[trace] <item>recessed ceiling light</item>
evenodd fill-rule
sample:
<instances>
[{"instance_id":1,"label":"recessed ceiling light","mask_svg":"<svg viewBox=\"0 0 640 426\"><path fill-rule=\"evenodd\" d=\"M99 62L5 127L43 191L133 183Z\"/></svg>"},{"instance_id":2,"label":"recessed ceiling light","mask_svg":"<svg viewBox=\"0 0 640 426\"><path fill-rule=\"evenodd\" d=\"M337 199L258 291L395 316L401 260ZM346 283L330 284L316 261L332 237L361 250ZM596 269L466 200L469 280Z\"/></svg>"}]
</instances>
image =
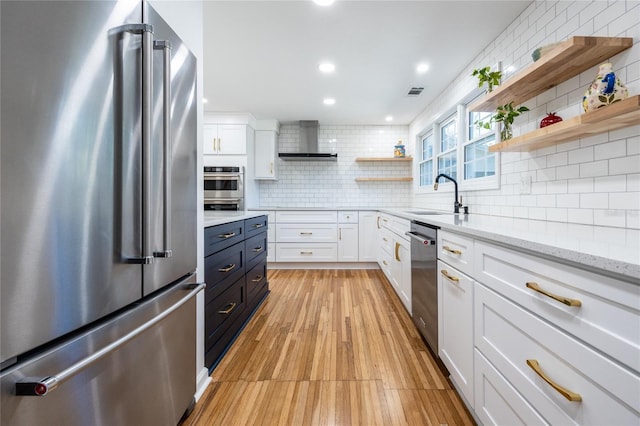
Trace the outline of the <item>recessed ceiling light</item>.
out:
<instances>
[{"instance_id":1,"label":"recessed ceiling light","mask_svg":"<svg viewBox=\"0 0 640 426\"><path fill-rule=\"evenodd\" d=\"M325 98L323 101L324 104L327 105L334 105L336 101L332 98Z\"/></svg>"},{"instance_id":2,"label":"recessed ceiling light","mask_svg":"<svg viewBox=\"0 0 640 426\"><path fill-rule=\"evenodd\" d=\"M324 73L330 73L334 71L335 71L335 65L331 63L321 63L318 68L319 68L320 71Z\"/></svg>"},{"instance_id":3,"label":"recessed ceiling light","mask_svg":"<svg viewBox=\"0 0 640 426\"><path fill-rule=\"evenodd\" d=\"M317 5L324 6L328 6L334 3L335 0L313 0Z\"/></svg>"},{"instance_id":4,"label":"recessed ceiling light","mask_svg":"<svg viewBox=\"0 0 640 426\"><path fill-rule=\"evenodd\" d=\"M416 71L420 74L422 74L426 73L429 69L429 65L425 63L421 63L416 67Z\"/></svg>"},{"instance_id":5,"label":"recessed ceiling light","mask_svg":"<svg viewBox=\"0 0 640 426\"><path fill-rule=\"evenodd\" d=\"M386 116L385 119L385 121L389 122L393 120L393 117L391 116Z\"/></svg>"}]
</instances>

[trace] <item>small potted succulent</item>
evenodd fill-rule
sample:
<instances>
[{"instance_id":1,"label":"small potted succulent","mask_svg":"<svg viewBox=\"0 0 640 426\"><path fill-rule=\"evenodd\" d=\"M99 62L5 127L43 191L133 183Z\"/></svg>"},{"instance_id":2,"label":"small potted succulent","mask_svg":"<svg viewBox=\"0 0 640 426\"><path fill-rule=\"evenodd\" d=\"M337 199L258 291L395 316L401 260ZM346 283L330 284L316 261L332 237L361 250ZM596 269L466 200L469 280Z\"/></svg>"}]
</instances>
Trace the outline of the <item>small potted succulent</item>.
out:
<instances>
[{"instance_id":1,"label":"small potted succulent","mask_svg":"<svg viewBox=\"0 0 640 426\"><path fill-rule=\"evenodd\" d=\"M498 122L502 123L502 128L500 133L502 141L507 140L512 138L512 126L515 118L530 109L524 106L517 108L514 107L513 102L509 103L498 107L495 114L491 117L489 121L476 121L475 124L486 129L490 129L493 122Z\"/></svg>"},{"instance_id":2,"label":"small potted succulent","mask_svg":"<svg viewBox=\"0 0 640 426\"><path fill-rule=\"evenodd\" d=\"M487 94L493 90L494 86L498 86L502 77L501 71L491 71L491 68L488 66L483 68L478 69L474 69L472 75L478 78L478 87L481 88L485 83L487 86Z\"/></svg>"}]
</instances>

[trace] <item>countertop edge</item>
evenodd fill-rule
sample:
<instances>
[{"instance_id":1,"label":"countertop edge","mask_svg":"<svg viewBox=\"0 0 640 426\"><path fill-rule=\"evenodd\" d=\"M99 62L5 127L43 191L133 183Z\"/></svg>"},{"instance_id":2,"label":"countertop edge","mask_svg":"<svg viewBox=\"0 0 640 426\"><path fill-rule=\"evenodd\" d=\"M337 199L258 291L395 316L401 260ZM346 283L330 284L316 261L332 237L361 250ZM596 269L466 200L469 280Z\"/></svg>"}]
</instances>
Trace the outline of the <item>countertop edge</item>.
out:
<instances>
[{"instance_id":1,"label":"countertop edge","mask_svg":"<svg viewBox=\"0 0 640 426\"><path fill-rule=\"evenodd\" d=\"M210 227L247 219L267 215L267 211L255 211L205 211L203 219L203 227L206 228Z\"/></svg>"}]
</instances>

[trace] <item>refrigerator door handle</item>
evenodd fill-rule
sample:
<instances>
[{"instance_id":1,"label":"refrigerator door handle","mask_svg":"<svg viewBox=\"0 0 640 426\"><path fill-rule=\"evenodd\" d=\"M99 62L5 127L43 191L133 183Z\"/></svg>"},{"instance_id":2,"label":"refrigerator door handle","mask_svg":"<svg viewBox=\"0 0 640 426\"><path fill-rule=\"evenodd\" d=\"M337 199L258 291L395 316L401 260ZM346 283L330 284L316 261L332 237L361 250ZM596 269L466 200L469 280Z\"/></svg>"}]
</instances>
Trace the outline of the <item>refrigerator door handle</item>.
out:
<instances>
[{"instance_id":1,"label":"refrigerator door handle","mask_svg":"<svg viewBox=\"0 0 640 426\"><path fill-rule=\"evenodd\" d=\"M171 217L171 197L172 193L171 182L172 151L171 130L171 42L163 40L158 40L154 42L154 49L158 50L162 50L163 54L163 168L164 172L163 179L163 248L159 251L154 252L154 257L164 258L168 258L172 256L171 241L172 218Z\"/></svg>"},{"instance_id":2,"label":"refrigerator door handle","mask_svg":"<svg viewBox=\"0 0 640 426\"><path fill-rule=\"evenodd\" d=\"M55 389L60 385L71 378L90 365L107 355L113 352L142 333L151 328L178 309L203 289L205 288L205 282L193 285L188 285L189 293L179 300L173 305L149 321L136 328L122 337L74 364L57 374L42 378L26 377L15 383L15 389L16 395L23 396L44 396Z\"/></svg>"}]
</instances>

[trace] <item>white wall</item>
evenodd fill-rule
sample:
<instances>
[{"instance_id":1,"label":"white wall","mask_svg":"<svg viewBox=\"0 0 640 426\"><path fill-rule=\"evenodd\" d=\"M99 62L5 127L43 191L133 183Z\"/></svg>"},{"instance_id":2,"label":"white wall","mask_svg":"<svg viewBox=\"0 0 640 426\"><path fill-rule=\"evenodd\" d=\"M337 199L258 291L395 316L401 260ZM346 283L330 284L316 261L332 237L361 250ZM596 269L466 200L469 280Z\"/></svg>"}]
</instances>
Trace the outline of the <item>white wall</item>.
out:
<instances>
[{"instance_id":1,"label":"white wall","mask_svg":"<svg viewBox=\"0 0 640 426\"><path fill-rule=\"evenodd\" d=\"M501 154L501 186L499 190L469 191L462 194L472 212L502 216L640 229L640 125L627 128L569 142L531 152ZM537 47L564 40L573 35L592 36L617 36L634 37L634 46L610 59L616 73L627 86L631 95L640 94L640 1L535 1L467 66L443 92L441 96L424 110L410 126L410 141L417 144L421 132L432 123L435 115L449 110L474 88L476 79L470 76L473 69L502 61L504 69L512 64L519 70L531 63L531 52ZM596 75L597 66L594 67L525 103L532 111L515 121L515 135L535 129L547 112L557 112L565 119L581 114L581 96ZM453 202L453 194L439 192L415 195L414 200L416 206L450 210ZM531 194L521 194L520 180L530 178L532 182Z\"/></svg>"},{"instance_id":2,"label":"white wall","mask_svg":"<svg viewBox=\"0 0 640 426\"><path fill-rule=\"evenodd\" d=\"M322 152L334 151L338 153L338 160L334 162L317 162L288 161L278 160L278 181L261 181L259 187L260 207L406 207L411 203L412 183L402 182L369 182L359 183L354 180L358 177L411 176L411 163L355 163L355 157L393 157L393 147L401 138L406 144L409 130L407 126L327 126L319 125L319 147ZM278 143L280 152L298 152L299 132L297 125L281 125Z\"/></svg>"}]
</instances>

